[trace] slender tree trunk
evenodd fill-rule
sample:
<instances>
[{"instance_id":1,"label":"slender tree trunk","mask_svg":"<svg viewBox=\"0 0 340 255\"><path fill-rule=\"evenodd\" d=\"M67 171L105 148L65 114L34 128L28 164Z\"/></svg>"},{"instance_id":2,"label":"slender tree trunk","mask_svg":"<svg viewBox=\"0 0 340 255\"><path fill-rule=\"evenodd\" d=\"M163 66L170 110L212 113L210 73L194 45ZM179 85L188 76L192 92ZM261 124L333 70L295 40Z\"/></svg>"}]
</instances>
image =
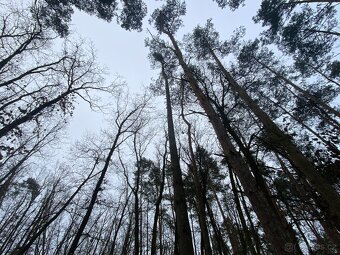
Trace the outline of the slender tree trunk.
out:
<instances>
[{"instance_id":1,"label":"slender tree trunk","mask_svg":"<svg viewBox=\"0 0 340 255\"><path fill-rule=\"evenodd\" d=\"M131 214L131 217L130 217L128 226L125 236L122 248L122 250L121 254L123 255L127 255L129 254L130 246L131 234L132 228L133 214Z\"/></svg>"},{"instance_id":2,"label":"slender tree trunk","mask_svg":"<svg viewBox=\"0 0 340 255\"><path fill-rule=\"evenodd\" d=\"M109 253L110 255L114 255L115 254L115 250L118 234L120 229L122 225L123 220L125 215L125 211L128 205L130 198L130 197L132 193L130 193L127 197L125 203L120 217L117 225L115 229L114 237L113 238Z\"/></svg>"},{"instance_id":3,"label":"slender tree trunk","mask_svg":"<svg viewBox=\"0 0 340 255\"><path fill-rule=\"evenodd\" d=\"M76 250L81 237L86 226L89 220L94 207L103 182L109 167L110 162L113 154L118 145L118 140L120 136L122 133L122 127L124 123L127 119L129 117L127 117L119 126L118 130L105 162L105 164L102 170L99 178L93 191L90 202L88 206L85 214L77 232L75 236L68 252L68 255L72 255L74 254ZM134 111L128 115L128 116L132 115Z\"/></svg>"},{"instance_id":4,"label":"slender tree trunk","mask_svg":"<svg viewBox=\"0 0 340 255\"><path fill-rule=\"evenodd\" d=\"M312 254L312 250L311 248L308 240L304 232L301 228L300 224L291 210L289 205L285 202L287 201L283 201L283 202L285 205L288 212L289 217L291 218L295 225L298 230L299 233L301 237L305 243L310 254L311 252Z\"/></svg>"},{"instance_id":5,"label":"slender tree trunk","mask_svg":"<svg viewBox=\"0 0 340 255\"><path fill-rule=\"evenodd\" d=\"M242 209L241 204L237 190L236 183L232 172L230 168L229 170L229 175L232 187L232 191L233 191L236 208L238 212L242 227L246 242L246 250L242 252L245 254L249 253L248 252L248 248L250 250L251 254L255 255L256 253L250 234Z\"/></svg>"},{"instance_id":6,"label":"slender tree trunk","mask_svg":"<svg viewBox=\"0 0 340 255\"><path fill-rule=\"evenodd\" d=\"M183 111L183 103L182 106L182 118L186 124L188 128L187 127L188 144L191 161L191 165L190 169L192 173L194 182L196 200L197 202L197 208L199 223L201 231L202 238L204 249L205 255L212 255L212 251L210 243L208 228L206 220L205 203L206 190L204 190L200 183L199 177L198 174L198 170L192 145L191 128L191 124L185 119Z\"/></svg>"},{"instance_id":7,"label":"slender tree trunk","mask_svg":"<svg viewBox=\"0 0 340 255\"><path fill-rule=\"evenodd\" d=\"M149 206L149 201L147 201L147 206L146 221L146 254L150 254L149 251L149 216L148 211L150 207Z\"/></svg>"},{"instance_id":8,"label":"slender tree trunk","mask_svg":"<svg viewBox=\"0 0 340 255\"><path fill-rule=\"evenodd\" d=\"M3 184L0 185L0 206L2 205L3 199L4 199L6 194L9 189L10 185L11 185L14 178L17 173L15 167L10 171L9 175L10 174Z\"/></svg>"},{"instance_id":9,"label":"slender tree trunk","mask_svg":"<svg viewBox=\"0 0 340 255\"><path fill-rule=\"evenodd\" d=\"M67 240L71 239L70 238L71 232L75 224L75 220L72 218L71 218L72 220L68 227L67 228L64 232L64 234L62 238L58 244L55 250L54 255L63 254L62 249L62 248L66 246Z\"/></svg>"},{"instance_id":10,"label":"slender tree trunk","mask_svg":"<svg viewBox=\"0 0 340 255\"><path fill-rule=\"evenodd\" d=\"M133 191L134 197L134 255L139 255L139 250L140 244L139 233L140 229L139 227L140 221L139 198L139 192L140 172L140 168L141 167L137 166L137 170L136 183ZM136 135L134 138L134 146L135 144ZM137 161L137 165L139 164Z\"/></svg>"},{"instance_id":11,"label":"slender tree trunk","mask_svg":"<svg viewBox=\"0 0 340 255\"><path fill-rule=\"evenodd\" d=\"M62 214L66 208L72 201L76 195L80 192L81 188L86 184L91 177L98 163L98 159L96 159L95 163L89 175L88 176L81 184L60 209L56 212L52 218L45 222L43 226L33 235L31 235L30 239L23 246L16 249L12 254L15 255L22 255L26 253L31 246L44 231Z\"/></svg>"},{"instance_id":12,"label":"slender tree trunk","mask_svg":"<svg viewBox=\"0 0 340 255\"><path fill-rule=\"evenodd\" d=\"M170 229L173 230L174 242L173 249L173 253L174 255L178 255L179 253L178 247L178 243L177 239L178 239L177 229L176 218L174 209L174 205L173 200L170 200L170 207L172 216L173 224L172 224ZM169 176L167 176L167 186L169 191L169 195L172 196L169 178ZM167 246L169 249L168 245Z\"/></svg>"},{"instance_id":13,"label":"slender tree trunk","mask_svg":"<svg viewBox=\"0 0 340 255\"><path fill-rule=\"evenodd\" d=\"M212 100L216 106L217 109L222 119L224 125L227 130L235 141L241 151L246 159L249 166L255 178L257 184L262 191L265 195L268 202L271 206L273 210L276 214L278 218L282 223L284 225L289 226L288 222L274 200L273 199L270 191L264 178L263 177L261 169L258 165L254 157L251 153L249 149L245 146L241 140L241 137L239 137L231 125L229 120L227 116L224 112L224 109ZM258 237L253 230L253 225L250 220L251 225L252 229L252 233L254 234L254 240L259 253L259 246ZM290 226L287 230L292 232L292 235L296 235L295 234ZM247 208L245 208L246 214L247 212Z\"/></svg>"},{"instance_id":14,"label":"slender tree trunk","mask_svg":"<svg viewBox=\"0 0 340 255\"><path fill-rule=\"evenodd\" d=\"M219 253L224 255L228 255L229 253L229 251L224 241L219 227L215 220L215 218L209 202L207 201L206 200L205 204L207 208L208 215L210 219L211 224L213 228L213 230L217 240Z\"/></svg>"},{"instance_id":15,"label":"slender tree trunk","mask_svg":"<svg viewBox=\"0 0 340 255\"><path fill-rule=\"evenodd\" d=\"M163 236L164 235L163 230L163 218L162 207L160 204L160 214L158 223L159 225L159 248L160 252L159 253L160 255L164 255L164 251Z\"/></svg>"},{"instance_id":16,"label":"slender tree trunk","mask_svg":"<svg viewBox=\"0 0 340 255\"><path fill-rule=\"evenodd\" d=\"M318 69L319 68L312 66L314 65L309 65L312 69L323 77L330 82L331 82L340 87L340 83L330 77L323 72ZM339 34L340 36L340 33Z\"/></svg>"},{"instance_id":17,"label":"slender tree trunk","mask_svg":"<svg viewBox=\"0 0 340 255\"><path fill-rule=\"evenodd\" d=\"M271 102L276 106L280 108L284 113L288 115L293 119L298 122L301 126L312 134L316 137L321 141L322 141L327 148L331 151L338 155L340 154L340 152L336 146L332 143L324 138L318 133L311 128L300 120L300 119L295 118L289 111L282 107L279 103L275 102L271 99L268 97L264 95L260 95L265 98Z\"/></svg>"},{"instance_id":18,"label":"slender tree trunk","mask_svg":"<svg viewBox=\"0 0 340 255\"><path fill-rule=\"evenodd\" d=\"M88 222L92 212L102 184L104 180L105 175L107 171L109 162L115 148L116 147L112 147L111 149L104 168L102 171L92 195L91 199L86 212L76 234L68 252L68 255L73 255L78 246L78 244L85 228Z\"/></svg>"},{"instance_id":19,"label":"slender tree trunk","mask_svg":"<svg viewBox=\"0 0 340 255\"><path fill-rule=\"evenodd\" d=\"M241 254L240 248L239 245L239 241L237 237L236 231L230 218L225 215L224 211L217 195L215 191L213 191L214 197L219 209L222 216L224 225L228 234L228 235L231 245L233 253L233 254L237 255Z\"/></svg>"},{"instance_id":20,"label":"slender tree trunk","mask_svg":"<svg viewBox=\"0 0 340 255\"><path fill-rule=\"evenodd\" d=\"M340 253L340 235L337 230L337 226L333 226L335 225L331 223L331 220L329 220L327 215L320 215L320 213L309 205L307 204L306 203L305 208L311 213L309 214L316 215L319 219L320 217L320 223L331 242L332 242L336 245L339 255ZM297 182L297 181L292 175L287 168L282 160L277 154L276 157L278 160L283 170L287 175L288 177L290 182L295 186L298 193L301 197L311 197L303 187L305 186ZM322 219L326 217L326 220ZM317 200L316 203L318 202Z\"/></svg>"},{"instance_id":21,"label":"slender tree trunk","mask_svg":"<svg viewBox=\"0 0 340 255\"><path fill-rule=\"evenodd\" d=\"M245 201L244 195L241 193L240 195L241 199L240 199L242 206L243 204L244 211L248 219L250 227L250 230L249 230L252 235L256 250L256 254L260 254L261 246L261 242L258 234L256 230L255 229L250 213L247 205ZM239 180L236 180L239 188L241 188L241 186L238 181ZM283 222L288 225L288 222L287 222L284 217L284 221ZM287 231L293 231L290 227ZM293 235L296 235L294 234L296 233L292 232Z\"/></svg>"},{"instance_id":22,"label":"slender tree trunk","mask_svg":"<svg viewBox=\"0 0 340 255\"><path fill-rule=\"evenodd\" d=\"M194 254L197 255L197 247L196 242L195 231L192 231L193 242L194 250ZM194 226L193 217L191 213L190 217L190 221L192 230L194 230Z\"/></svg>"},{"instance_id":23,"label":"slender tree trunk","mask_svg":"<svg viewBox=\"0 0 340 255\"><path fill-rule=\"evenodd\" d=\"M2 203L3 199L7 192L14 178L18 173L20 171L20 167L35 153L39 150L46 139L51 133L49 131L49 133L42 137L30 150L30 151L25 154L8 172L8 173L3 176L0 180L0 206ZM26 145L24 144L19 147L24 146Z\"/></svg>"},{"instance_id":24,"label":"slender tree trunk","mask_svg":"<svg viewBox=\"0 0 340 255\"><path fill-rule=\"evenodd\" d=\"M161 203L163 196L164 187L165 183L165 177L166 159L167 151L165 145L165 152L163 156L162 175L162 177L160 185L158 197L156 201L154 218L152 230L151 252L150 254L153 255L157 254L156 253L156 249L157 229L157 223L159 220L160 209ZM161 245L161 239L160 241L160 247ZM160 232L162 231L160 230L159 230Z\"/></svg>"},{"instance_id":25,"label":"slender tree trunk","mask_svg":"<svg viewBox=\"0 0 340 255\"><path fill-rule=\"evenodd\" d=\"M182 175L176 143L172 114L169 85L167 76L164 69L164 67L162 64L162 75L165 83L166 93L167 110L168 132L170 149L171 167L172 172L173 176L174 200L174 207L176 214L176 226L178 237L177 242L178 240L179 255L187 255L194 254L192 243L192 239L188 216L188 212L187 208L184 188L183 186Z\"/></svg>"}]
</instances>

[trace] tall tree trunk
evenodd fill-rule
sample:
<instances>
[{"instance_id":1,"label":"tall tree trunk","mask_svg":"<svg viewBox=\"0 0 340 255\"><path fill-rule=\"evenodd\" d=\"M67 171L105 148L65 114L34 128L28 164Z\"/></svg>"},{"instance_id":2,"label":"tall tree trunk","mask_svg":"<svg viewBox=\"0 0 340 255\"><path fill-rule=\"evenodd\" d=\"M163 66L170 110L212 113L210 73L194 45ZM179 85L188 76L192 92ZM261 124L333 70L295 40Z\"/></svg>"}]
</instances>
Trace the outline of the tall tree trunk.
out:
<instances>
[{"instance_id":1,"label":"tall tree trunk","mask_svg":"<svg viewBox=\"0 0 340 255\"><path fill-rule=\"evenodd\" d=\"M160 205L160 209L159 224L158 222L159 226L159 247L160 251L159 253L160 255L164 255L164 250L163 237L164 233L163 232L163 217L162 208Z\"/></svg>"},{"instance_id":2,"label":"tall tree trunk","mask_svg":"<svg viewBox=\"0 0 340 255\"><path fill-rule=\"evenodd\" d=\"M232 190L234 195L234 199L237 211L238 211L239 218L241 222L242 227L245 238L246 244L246 250L242 252L245 254L249 253L248 252L248 248L249 249L251 254L255 255L256 253L250 234L242 209L241 204L237 190L236 183L232 172L230 168L229 169L229 173L230 181L232 186Z\"/></svg>"},{"instance_id":3,"label":"tall tree trunk","mask_svg":"<svg viewBox=\"0 0 340 255\"><path fill-rule=\"evenodd\" d=\"M224 211L217 195L215 191L213 191L214 196L215 200L216 201L220 212L222 216L224 225L228 234L229 239L231 244L232 250L234 255L240 255L241 253L239 245L238 235L236 234L236 230L234 226L233 225L232 221L229 217L225 215Z\"/></svg>"},{"instance_id":4,"label":"tall tree trunk","mask_svg":"<svg viewBox=\"0 0 340 255\"><path fill-rule=\"evenodd\" d=\"M210 219L211 224L217 240L219 253L224 255L228 255L229 253L229 251L224 240L223 239L220 229L218 226L218 224L216 223L214 215L209 202L205 200L205 204L207 208L208 215Z\"/></svg>"},{"instance_id":5,"label":"tall tree trunk","mask_svg":"<svg viewBox=\"0 0 340 255\"><path fill-rule=\"evenodd\" d=\"M313 215L320 219L319 221L325 232L328 237L333 244L336 245L339 255L340 253L340 235L337 229L338 226L334 226L329 219L328 215L322 215L314 208L310 205L305 203L304 207ZM296 190L301 197L311 197L308 193L304 188L305 185L303 185L296 180L292 174L291 174L281 158L277 155L276 156L277 160L278 158L279 163L283 170L287 175L292 185L296 187ZM317 200L313 198L312 196L312 199ZM325 218L326 220L323 219Z\"/></svg>"},{"instance_id":6,"label":"tall tree trunk","mask_svg":"<svg viewBox=\"0 0 340 255\"><path fill-rule=\"evenodd\" d=\"M162 177L159 189L159 192L158 197L156 201L154 218L152 230L151 250L151 255L155 255L156 254L156 250L157 230L157 223L159 220L160 209L161 203L163 196L164 187L165 183L165 177L166 159L167 151L165 145L165 151L163 156L162 173ZM160 239L160 247L162 241ZM159 231L161 232L161 228ZM162 250L161 248L159 249ZM161 251L159 252L162 253Z\"/></svg>"},{"instance_id":7,"label":"tall tree trunk","mask_svg":"<svg viewBox=\"0 0 340 255\"><path fill-rule=\"evenodd\" d=\"M212 251L210 243L208 228L206 220L205 204L206 198L206 190L202 186L198 174L198 170L196 162L192 144L191 129L191 125L186 119L183 112L183 103L182 106L182 118L187 126L188 145L190 157L191 164L190 169L192 173L194 183L196 200L197 202L197 208L199 223L200 226L205 255L212 255Z\"/></svg>"},{"instance_id":8,"label":"tall tree trunk","mask_svg":"<svg viewBox=\"0 0 340 255\"><path fill-rule=\"evenodd\" d=\"M182 54L175 39L171 33L164 32L170 39L174 47L175 52L179 62L184 71L186 76L193 91L209 119L215 131L225 157L230 166L240 180L245 191L261 223L266 234L266 238L270 241L273 250L277 255L290 253L285 249L285 243L291 243L296 244L297 242L296 237L291 235L291 233L286 229L290 226L283 225L281 221L277 218L276 213L272 210L270 205L265 197L265 194L257 187L256 182L250 172L241 155L237 151L231 142L224 127L222 122L207 98L199 87L196 80L187 64L185 62Z\"/></svg>"},{"instance_id":9,"label":"tall tree trunk","mask_svg":"<svg viewBox=\"0 0 340 255\"><path fill-rule=\"evenodd\" d=\"M215 105L217 110L222 118L223 124L234 140L243 154L255 178L256 182L259 187L264 193L268 202L271 206L273 210L276 214L278 218L282 223L284 225L289 226L289 224L281 211L278 207L276 203L273 199L271 193L263 176L261 168L258 165L254 157L248 148L244 144L239 136L235 131L233 127L230 125L230 121L224 111L224 109L211 99L211 100ZM288 227L287 231L292 231L292 235L294 233L292 229ZM256 239L259 237L254 232L254 238ZM255 241L256 247L258 248L258 241ZM247 208L245 208L246 214L247 212ZM250 221L250 222L252 226L252 222Z\"/></svg>"},{"instance_id":10,"label":"tall tree trunk","mask_svg":"<svg viewBox=\"0 0 340 255\"><path fill-rule=\"evenodd\" d=\"M92 193L91 199L88 206L85 214L80 225L71 245L68 252L68 255L72 255L74 254L76 250L81 237L86 226L89 220L94 207L103 182L109 167L112 156L114 152L119 144L119 140L120 136L127 130L123 130L123 126L130 116L131 116L136 112L138 111L138 108L135 108L134 110L130 112L118 126L118 130L107 157L106 158L104 166L101 172L100 176Z\"/></svg>"},{"instance_id":11,"label":"tall tree trunk","mask_svg":"<svg viewBox=\"0 0 340 255\"><path fill-rule=\"evenodd\" d=\"M337 155L340 155L340 151L332 142L328 141L320 134L315 131L307 125L301 120L293 116L294 115L279 104L281 103L276 102L270 98L262 94L261 95L261 96L273 103L276 106L281 109L284 113L288 115L294 120L299 123L302 127L308 131L324 143L324 144L327 148L327 149L331 151Z\"/></svg>"},{"instance_id":12,"label":"tall tree trunk","mask_svg":"<svg viewBox=\"0 0 340 255\"><path fill-rule=\"evenodd\" d=\"M129 253L130 247L131 235L133 218L133 214L132 213L129 219L128 227L126 231L122 248L122 250L121 254L124 255L128 255Z\"/></svg>"},{"instance_id":13,"label":"tall tree trunk","mask_svg":"<svg viewBox=\"0 0 340 255\"><path fill-rule=\"evenodd\" d=\"M261 246L261 242L258 233L255 229L248 207L246 203L244 195L241 192L240 196L241 198L240 200L244 210L245 214L247 217L249 222L250 228L250 230L249 230L252 235L255 245L256 250L256 254L260 254ZM237 184L237 185L241 190L241 185L240 185L238 180L236 180ZM283 217L285 224L289 224L288 223L284 217ZM286 230L289 231L293 231L292 228L290 228ZM295 235L295 233L293 232L291 233ZM282 219L282 217L278 216L279 217Z\"/></svg>"},{"instance_id":14,"label":"tall tree trunk","mask_svg":"<svg viewBox=\"0 0 340 255\"><path fill-rule=\"evenodd\" d=\"M115 250L118 234L120 229L122 225L123 220L125 215L125 211L128 205L130 197L132 193L132 191L127 197L125 203L120 217L116 227L115 230L114 236L112 242L109 253L109 255L113 255L115 254Z\"/></svg>"},{"instance_id":15,"label":"tall tree trunk","mask_svg":"<svg viewBox=\"0 0 340 255\"><path fill-rule=\"evenodd\" d=\"M96 159L95 163L90 173L86 179L80 184L76 190L65 203L49 220L45 222L43 226L32 235L31 235L29 239L25 244L20 247L16 248L16 250L11 254L16 255L22 255L26 253L31 246L39 237L43 232L45 232L48 227L64 212L67 206L71 203L75 196L79 193L82 188L88 181L92 176L94 170L98 163L98 159Z\"/></svg>"},{"instance_id":16,"label":"tall tree trunk","mask_svg":"<svg viewBox=\"0 0 340 255\"><path fill-rule=\"evenodd\" d=\"M197 255L197 249L196 240L195 231L192 231L193 243L194 250L194 254ZM193 216L191 213L190 216L189 215L192 230L194 230L194 225Z\"/></svg>"},{"instance_id":17,"label":"tall tree trunk","mask_svg":"<svg viewBox=\"0 0 340 255\"><path fill-rule=\"evenodd\" d=\"M94 190L93 191L90 202L88 206L85 214L75 236L68 252L68 255L73 255L78 246L78 244L85 228L88 222L94 207L96 200L101 189L101 186L104 180L109 164L110 160L115 149L115 143L110 150L109 154L106 160L105 165L98 180Z\"/></svg>"},{"instance_id":18,"label":"tall tree trunk","mask_svg":"<svg viewBox=\"0 0 340 255\"><path fill-rule=\"evenodd\" d=\"M135 186L133 190L134 198L134 255L139 255L140 243L139 244L140 240L139 235L140 235L139 230L140 232L140 220L139 199L140 173L140 169L138 159L138 155L136 149L136 134L134 137L134 145L137 162L137 170L136 181Z\"/></svg>"},{"instance_id":19,"label":"tall tree trunk","mask_svg":"<svg viewBox=\"0 0 340 255\"><path fill-rule=\"evenodd\" d=\"M340 199L339 195L331 185L319 174L310 160L304 156L291 139L291 137L283 132L281 130L247 93L233 78L229 72L224 67L212 49L210 52L222 73L228 81L231 88L235 93L237 93L261 122L267 132L268 140L288 159L289 159L298 170L305 175L306 179L311 183L320 194L328 205L329 210L336 222L340 222Z\"/></svg>"},{"instance_id":20,"label":"tall tree trunk","mask_svg":"<svg viewBox=\"0 0 340 255\"><path fill-rule=\"evenodd\" d=\"M170 96L170 92L168 78L166 74L164 69L164 65L162 63L162 75L165 83L166 95L167 112L168 132L170 149L171 167L172 172L173 176L174 200L174 207L176 215L176 226L178 237L177 242L178 240L179 255L189 255L194 254L191 233L188 216L185 193L182 178L182 174L180 166L179 158L177 150L175 134L172 115L172 110Z\"/></svg>"}]
</instances>

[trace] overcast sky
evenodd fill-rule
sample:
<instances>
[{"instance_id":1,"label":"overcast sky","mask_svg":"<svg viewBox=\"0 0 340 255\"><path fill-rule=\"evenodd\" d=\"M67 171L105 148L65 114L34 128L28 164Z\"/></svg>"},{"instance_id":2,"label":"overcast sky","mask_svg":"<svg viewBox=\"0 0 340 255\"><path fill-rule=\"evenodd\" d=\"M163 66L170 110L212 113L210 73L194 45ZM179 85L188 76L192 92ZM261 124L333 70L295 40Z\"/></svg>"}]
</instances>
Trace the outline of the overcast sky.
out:
<instances>
[{"instance_id":1,"label":"overcast sky","mask_svg":"<svg viewBox=\"0 0 340 255\"><path fill-rule=\"evenodd\" d=\"M146 1L148 8L148 14L144 21L144 28L142 32L126 31L114 22L108 23L95 17L82 12L76 11L73 17L71 28L74 34L92 42L97 53L97 58L99 63L107 68L112 77L116 74L125 79L131 92L141 92L143 86L148 86L152 77L155 77L159 71L155 70L151 70L149 62L147 58L148 49L144 47L144 40L148 35L147 28L151 29L148 20L154 9L162 3L159 1ZM176 36L180 40L185 33L191 32L194 27L199 24L204 25L207 19L211 18L217 30L220 34L221 38L226 38L231 35L236 28L240 26L246 26L247 38L253 38L259 31L259 26L254 24L252 19L259 7L261 0L246 0L246 5L233 12L227 8L223 10L218 7L216 3L211 0L192 0L187 2L187 14L183 19L183 26ZM82 104L77 107L72 121L70 125L70 134L79 138L86 130L89 131L95 130L102 125L101 116L90 111L88 107Z\"/></svg>"}]
</instances>

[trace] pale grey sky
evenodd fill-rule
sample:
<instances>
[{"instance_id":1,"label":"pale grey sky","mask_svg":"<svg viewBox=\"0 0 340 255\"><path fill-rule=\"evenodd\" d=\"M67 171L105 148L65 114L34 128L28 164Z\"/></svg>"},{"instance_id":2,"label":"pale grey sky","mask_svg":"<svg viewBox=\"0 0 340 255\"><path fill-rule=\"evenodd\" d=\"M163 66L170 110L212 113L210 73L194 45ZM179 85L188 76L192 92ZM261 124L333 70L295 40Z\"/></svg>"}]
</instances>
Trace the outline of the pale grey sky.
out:
<instances>
[{"instance_id":1,"label":"pale grey sky","mask_svg":"<svg viewBox=\"0 0 340 255\"><path fill-rule=\"evenodd\" d=\"M148 35L146 28L150 28L148 22L149 16L155 7L155 1L146 1L148 5L148 15L144 20L144 28L142 32L126 31L114 22L108 23L95 17L82 12L76 11L73 17L72 24L72 31L93 42L98 54L98 60L104 65L108 67L111 73L116 73L124 77L131 88L138 89L141 84L148 84L151 76L155 73L150 71L150 66L147 57L148 49L144 47L144 40ZM192 0L187 2L187 14L183 19L184 26L180 31L178 40L182 35L189 32L198 24L203 25L207 19L212 18L217 29L221 34L222 38L232 34L233 30L240 26L246 26L249 36L257 35L258 30L251 20L260 4L260 0L247 1L247 5L233 12L228 9L221 10L216 3L211 0Z\"/></svg>"}]
</instances>

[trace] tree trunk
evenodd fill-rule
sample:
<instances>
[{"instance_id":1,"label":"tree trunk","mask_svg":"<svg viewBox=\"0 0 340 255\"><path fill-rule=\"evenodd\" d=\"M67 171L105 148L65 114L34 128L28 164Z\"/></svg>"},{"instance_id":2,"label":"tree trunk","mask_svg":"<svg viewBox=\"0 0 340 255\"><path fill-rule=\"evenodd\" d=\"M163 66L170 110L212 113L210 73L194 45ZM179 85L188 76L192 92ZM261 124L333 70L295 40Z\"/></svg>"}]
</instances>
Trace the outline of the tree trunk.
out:
<instances>
[{"instance_id":1,"label":"tree trunk","mask_svg":"<svg viewBox=\"0 0 340 255\"><path fill-rule=\"evenodd\" d=\"M201 232L205 255L212 255L212 251L210 243L208 228L206 220L205 204L206 196L206 190L201 186L198 174L198 170L196 162L192 144L191 129L191 124L185 119L183 111L183 103L182 106L182 118L187 126L188 145L190 156L191 165L190 169L192 173L194 183L196 200L197 202L197 210L200 228Z\"/></svg>"},{"instance_id":2,"label":"tree trunk","mask_svg":"<svg viewBox=\"0 0 340 255\"><path fill-rule=\"evenodd\" d=\"M327 215L322 215L314 208L308 204L305 205L305 208L311 213L309 214L314 215L321 220L319 220L320 224L323 228L326 234L330 240L336 247L339 254L340 254L340 235L337 230L337 226L333 226L335 225L331 223L331 220L329 220ZM278 159L279 163L283 170L287 175L291 183L295 186L297 191L301 197L311 197L303 187L306 186L299 183L298 183L296 179L292 175L287 168L282 160L277 154L276 157ZM315 200L313 197L311 198ZM326 220L322 219L325 218ZM318 203L318 201L315 202Z\"/></svg>"},{"instance_id":3,"label":"tree trunk","mask_svg":"<svg viewBox=\"0 0 340 255\"><path fill-rule=\"evenodd\" d=\"M168 79L162 64L162 75L165 82L166 93L167 111L168 132L170 149L171 167L172 172L173 176L174 200L174 207L176 214L176 226L178 237L177 242L178 240L179 255L189 255L194 254L192 243L192 239L188 216L188 212L187 208L185 195L182 178L182 174L180 166L179 158L177 150L175 134L172 115L172 112Z\"/></svg>"},{"instance_id":4,"label":"tree trunk","mask_svg":"<svg viewBox=\"0 0 340 255\"><path fill-rule=\"evenodd\" d=\"M207 98L199 87L194 77L186 63L176 41L171 33L166 33L173 44L176 55L180 64L183 69L193 91L209 119L215 131L225 157L230 166L240 180L245 191L261 223L266 234L266 238L270 241L273 250L277 255L291 253L285 249L285 244L289 243L296 244L297 242L296 237L291 235L289 231L286 230L288 226L284 226L281 221L277 219L276 213L272 210L263 192L259 190L253 177L242 157L237 151L231 142L221 121Z\"/></svg>"},{"instance_id":5,"label":"tree trunk","mask_svg":"<svg viewBox=\"0 0 340 255\"><path fill-rule=\"evenodd\" d=\"M52 106L73 92L75 92L72 90L67 90L67 91L63 93L55 98L49 101L42 104L30 112L23 116L15 120L9 124L0 129L0 138L4 136L9 132L16 128L20 125L30 120L35 116L45 109Z\"/></svg>"},{"instance_id":6,"label":"tree trunk","mask_svg":"<svg viewBox=\"0 0 340 255\"><path fill-rule=\"evenodd\" d=\"M139 255L139 249L140 245L139 240L139 230L140 230L139 226L140 222L139 213L140 215L139 208L139 187L140 173L140 169L137 165L137 174L136 183L135 187L133 191L135 201L134 199L134 255Z\"/></svg>"},{"instance_id":7,"label":"tree trunk","mask_svg":"<svg viewBox=\"0 0 340 255\"><path fill-rule=\"evenodd\" d=\"M128 205L129 200L132 193L130 193L127 197L125 203L120 217L116 228L115 229L114 237L113 238L109 253L109 255L113 255L115 254L115 250L118 234L120 229L122 225L122 221L123 221L125 215L125 211Z\"/></svg>"},{"instance_id":8,"label":"tree trunk","mask_svg":"<svg viewBox=\"0 0 340 255\"><path fill-rule=\"evenodd\" d=\"M154 221L153 222L152 232L151 251L150 255L156 255L156 249L157 229L157 223L159 219L160 209L161 203L163 196L164 187L165 183L165 178L166 158L167 153L166 149L166 145L165 147L165 151L163 157L162 175L162 179L160 184L160 188L158 196L155 207ZM160 247L162 241L160 239ZM160 253L162 253L161 250Z\"/></svg>"},{"instance_id":9,"label":"tree trunk","mask_svg":"<svg viewBox=\"0 0 340 255\"><path fill-rule=\"evenodd\" d=\"M210 205L208 201L206 201L205 204L207 208L208 215L210 219L211 224L217 240L219 253L224 255L228 255L229 253L229 251L223 239L220 229L217 224L214 217L213 212Z\"/></svg>"},{"instance_id":10,"label":"tree trunk","mask_svg":"<svg viewBox=\"0 0 340 255\"><path fill-rule=\"evenodd\" d=\"M122 248L122 250L121 254L124 255L128 255L129 253L130 248L131 232L132 228L133 214L131 214L131 216L129 220L128 227L126 231L126 232Z\"/></svg>"},{"instance_id":11,"label":"tree trunk","mask_svg":"<svg viewBox=\"0 0 340 255\"><path fill-rule=\"evenodd\" d=\"M86 226L89 220L94 207L103 182L109 167L110 162L113 154L119 144L118 140L124 131L122 130L124 124L131 115L137 111L137 108L136 108L128 114L124 120L120 123L118 128L117 133L111 147L107 157L106 156L105 164L102 170L99 178L94 189L88 206L85 214L77 232L72 243L68 252L68 255L72 255L74 254L76 250L81 237Z\"/></svg>"},{"instance_id":12,"label":"tree trunk","mask_svg":"<svg viewBox=\"0 0 340 255\"><path fill-rule=\"evenodd\" d=\"M312 101L316 106L320 106L324 109L330 113L334 114L336 117L340 118L340 112L331 107L314 96L307 91L301 88L296 84L279 73L272 68L267 65L258 59L254 57L254 60L264 67L266 69L273 73L274 75L285 82L290 85L297 91L303 95L305 97Z\"/></svg>"},{"instance_id":13,"label":"tree trunk","mask_svg":"<svg viewBox=\"0 0 340 255\"><path fill-rule=\"evenodd\" d=\"M288 115L294 120L299 123L302 127L308 131L324 143L324 144L327 148L329 150L333 152L337 155L339 155L340 153L340 152L336 146L332 143L324 138L318 133L311 128L302 121L301 120L294 117L291 112L290 112L283 107L278 103L274 101L270 98L262 94L261 95L261 96L273 103L273 104L281 109L284 113Z\"/></svg>"},{"instance_id":14,"label":"tree trunk","mask_svg":"<svg viewBox=\"0 0 340 255\"><path fill-rule=\"evenodd\" d=\"M304 156L291 139L291 137L280 130L279 128L261 108L250 97L244 89L238 84L224 67L214 52L210 50L212 56L223 74L228 81L232 90L237 93L262 123L267 133L269 141L284 154L301 173L303 173L308 181L313 185L327 203L330 213L334 218L337 223L340 219L340 198L338 194L332 186L319 174L310 160Z\"/></svg>"},{"instance_id":15,"label":"tree trunk","mask_svg":"<svg viewBox=\"0 0 340 255\"><path fill-rule=\"evenodd\" d=\"M247 205L243 194L241 192L240 196L241 198L240 200L244 210L246 216L247 216L250 226L250 230L249 230L252 235L256 250L256 254L260 254L261 248L261 242L258 234L256 230L255 229L250 213ZM277 217L281 218L281 221L288 225L288 223L281 213L281 217L279 216ZM236 180L238 186L241 190L241 185L240 185L238 180ZM289 231L293 231L292 227L286 230ZM280 213L279 209L278 211L277 209L277 213ZM292 232L293 235L295 235L295 232ZM277 205L274 202L275 206Z\"/></svg>"},{"instance_id":16,"label":"tree trunk","mask_svg":"<svg viewBox=\"0 0 340 255\"><path fill-rule=\"evenodd\" d=\"M251 254L255 255L256 253L250 234L242 209L240 200L238 194L235 180L232 172L230 168L229 169L229 175L233 193L234 195L234 199L237 211L238 211L239 218L241 222L243 232L245 237L246 245L246 250L243 251L244 254L248 254L248 249L249 249Z\"/></svg>"},{"instance_id":17,"label":"tree trunk","mask_svg":"<svg viewBox=\"0 0 340 255\"><path fill-rule=\"evenodd\" d=\"M219 209L222 216L224 225L228 234L229 239L231 244L232 250L234 255L240 255L241 253L239 245L239 241L237 237L236 231L233 225L232 221L229 217L225 215L224 211L217 195L215 191L213 191L214 197L217 203Z\"/></svg>"},{"instance_id":18,"label":"tree trunk","mask_svg":"<svg viewBox=\"0 0 340 255\"><path fill-rule=\"evenodd\" d=\"M54 215L52 218L45 222L43 226L38 230L37 230L35 234L30 236L29 240L23 245L15 250L12 254L15 255L22 255L26 253L31 246L38 238L61 214L72 201L76 195L80 192L81 189L87 182L92 176L93 172L95 168L98 163L98 159L97 159L90 173L86 179L80 184L76 190L65 203Z\"/></svg>"}]
</instances>

